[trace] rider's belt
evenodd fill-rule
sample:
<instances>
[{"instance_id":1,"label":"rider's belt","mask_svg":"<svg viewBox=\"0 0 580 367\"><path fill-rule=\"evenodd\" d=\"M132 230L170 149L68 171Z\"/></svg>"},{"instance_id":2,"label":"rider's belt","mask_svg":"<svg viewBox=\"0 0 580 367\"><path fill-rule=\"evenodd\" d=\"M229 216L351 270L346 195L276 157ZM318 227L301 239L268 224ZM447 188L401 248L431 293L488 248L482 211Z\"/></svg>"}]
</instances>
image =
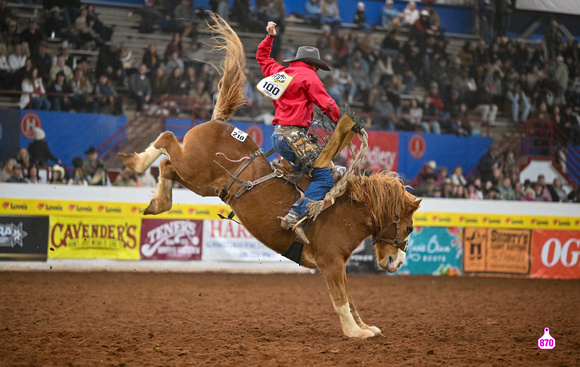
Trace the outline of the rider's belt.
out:
<instances>
[{"instance_id":1,"label":"rider's belt","mask_svg":"<svg viewBox=\"0 0 580 367\"><path fill-rule=\"evenodd\" d=\"M282 134L291 131L298 131L302 132L307 133L308 129L307 127L303 127L290 125L276 125L275 128L274 133L277 133Z\"/></svg>"}]
</instances>

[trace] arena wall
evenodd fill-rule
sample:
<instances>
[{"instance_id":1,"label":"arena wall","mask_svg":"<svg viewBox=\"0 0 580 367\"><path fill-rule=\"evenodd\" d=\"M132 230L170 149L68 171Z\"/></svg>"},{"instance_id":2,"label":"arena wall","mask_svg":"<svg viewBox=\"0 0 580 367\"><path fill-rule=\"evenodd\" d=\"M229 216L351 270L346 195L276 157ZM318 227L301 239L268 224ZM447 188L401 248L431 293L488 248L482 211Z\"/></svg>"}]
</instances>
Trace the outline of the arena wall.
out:
<instances>
[{"instance_id":1,"label":"arena wall","mask_svg":"<svg viewBox=\"0 0 580 367\"><path fill-rule=\"evenodd\" d=\"M2 184L0 203L0 270L36 269L40 270L175 271L295 272L306 271L265 247L240 225L233 221L219 219L218 214L226 216L230 209L216 198L204 198L185 190L174 189L174 206L169 212L153 217L146 217L142 214L150 199L151 190L143 188L90 187ZM414 215L415 230L411 236L407 260L398 274L465 275L485 275L554 278L580 278L580 212L576 204L434 199L423 199L420 210ZM377 272L371 243L366 239L353 254L347 268L351 272Z\"/></svg>"}]
</instances>

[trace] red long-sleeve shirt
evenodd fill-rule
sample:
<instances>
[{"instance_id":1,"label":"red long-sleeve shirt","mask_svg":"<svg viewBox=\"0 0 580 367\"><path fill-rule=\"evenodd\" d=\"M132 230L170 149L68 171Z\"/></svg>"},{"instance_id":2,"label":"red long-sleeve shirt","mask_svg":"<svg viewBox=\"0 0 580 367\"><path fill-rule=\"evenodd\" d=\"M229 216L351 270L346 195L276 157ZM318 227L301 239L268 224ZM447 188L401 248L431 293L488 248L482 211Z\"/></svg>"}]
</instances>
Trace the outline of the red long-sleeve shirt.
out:
<instances>
[{"instance_id":1,"label":"red long-sleeve shirt","mask_svg":"<svg viewBox=\"0 0 580 367\"><path fill-rule=\"evenodd\" d=\"M273 125L287 125L304 127L308 127L312 123L314 103L320 108L323 113L330 117L336 122L340 115L339 109L335 102L328 94L313 67L306 63L298 61L292 62L289 67L285 67L277 63L270 55L274 37L267 36L257 48L256 58L261 68L263 75L267 77L283 71L287 74L294 77L292 81L282 96L277 100L273 100L276 111L273 121Z\"/></svg>"}]
</instances>

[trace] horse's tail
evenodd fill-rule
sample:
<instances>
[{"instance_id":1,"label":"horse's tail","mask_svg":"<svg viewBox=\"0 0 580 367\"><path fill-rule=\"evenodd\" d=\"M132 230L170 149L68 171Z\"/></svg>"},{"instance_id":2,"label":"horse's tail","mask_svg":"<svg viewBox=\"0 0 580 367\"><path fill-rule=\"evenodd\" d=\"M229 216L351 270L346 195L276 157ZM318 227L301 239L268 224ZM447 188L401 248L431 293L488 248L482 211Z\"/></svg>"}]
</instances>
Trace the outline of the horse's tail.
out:
<instances>
[{"instance_id":1,"label":"horse's tail","mask_svg":"<svg viewBox=\"0 0 580 367\"><path fill-rule=\"evenodd\" d=\"M233 29L217 14L210 12L209 29L215 33L214 38L218 43L216 49L226 51L226 56L220 66L219 71L223 74L219 84L219 91L213 114L213 119L224 121L228 120L239 107L243 106L246 102L244 96L246 81L246 76L244 72L246 64L246 60L242 43Z\"/></svg>"}]
</instances>

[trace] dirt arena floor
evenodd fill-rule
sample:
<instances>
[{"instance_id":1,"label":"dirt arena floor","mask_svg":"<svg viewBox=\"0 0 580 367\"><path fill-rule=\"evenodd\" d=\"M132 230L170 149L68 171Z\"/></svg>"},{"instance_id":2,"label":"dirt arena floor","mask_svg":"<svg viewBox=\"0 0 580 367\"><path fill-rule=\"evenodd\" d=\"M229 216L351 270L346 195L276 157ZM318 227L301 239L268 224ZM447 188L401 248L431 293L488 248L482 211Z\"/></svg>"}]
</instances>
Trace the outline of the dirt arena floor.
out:
<instances>
[{"instance_id":1,"label":"dirt arena floor","mask_svg":"<svg viewBox=\"0 0 580 367\"><path fill-rule=\"evenodd\" d=\"M580 343L580 281L508 279L502 278L392 277L381 275L349 275L350 288L361 315L368 324L380 327L384 335L365 340L354 340L343 336L338 319L333 310L323 278L319 275L248 275L201 273L176 274L158 273L94 273L0 272L0 366L353 366L515 366L579 366ZM537 339L542 336L544 327L549 327L557 342L556 350L542 351L537 348Z\"/></svg>"}]
</instances>

